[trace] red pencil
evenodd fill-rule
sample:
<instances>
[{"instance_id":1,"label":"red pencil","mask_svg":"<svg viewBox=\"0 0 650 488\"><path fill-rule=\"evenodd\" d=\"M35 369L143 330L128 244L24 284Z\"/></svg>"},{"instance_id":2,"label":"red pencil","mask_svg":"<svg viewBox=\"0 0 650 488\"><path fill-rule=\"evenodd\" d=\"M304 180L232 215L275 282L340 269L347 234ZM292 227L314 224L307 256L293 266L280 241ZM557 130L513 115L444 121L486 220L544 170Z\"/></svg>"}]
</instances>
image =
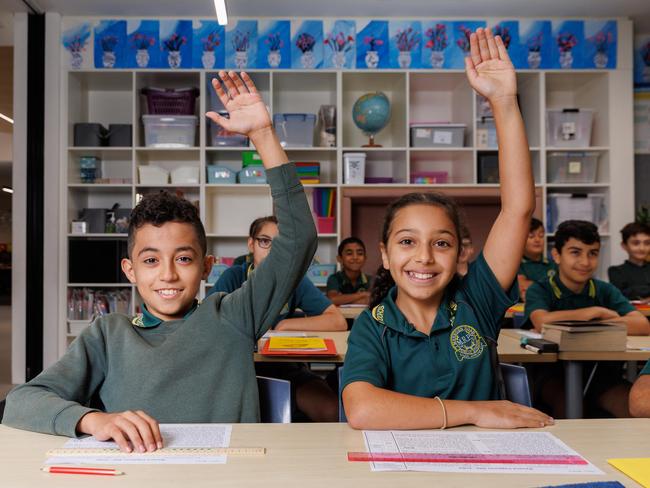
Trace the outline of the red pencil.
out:
<instances>
[{"instance_id":1,"label":"red pencil","mask_svg":"<svg viewBox=\"0 0 650 488\"><path fill-rule=\"evenodd\" d=\"M47 466L42 468L42 471L60 474L80 474L91 475L114 476L122 475L125 473L111 468L83 467L65 466Z\"/></svg>"}]
</instances>

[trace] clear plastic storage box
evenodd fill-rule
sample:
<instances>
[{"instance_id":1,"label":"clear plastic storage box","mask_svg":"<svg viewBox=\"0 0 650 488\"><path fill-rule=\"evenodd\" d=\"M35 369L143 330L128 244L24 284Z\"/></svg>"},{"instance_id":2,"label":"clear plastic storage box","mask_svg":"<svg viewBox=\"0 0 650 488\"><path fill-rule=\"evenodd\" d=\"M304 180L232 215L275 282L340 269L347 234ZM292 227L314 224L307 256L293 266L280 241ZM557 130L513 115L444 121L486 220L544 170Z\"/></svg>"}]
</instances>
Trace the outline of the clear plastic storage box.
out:
<instances>
[{"instance_id":1,"label":"clear plastic storage box","mask_svg":"<svg viewBox=\"0 0 650 488\"><path fill-rule=\"evenodd\" d=\"M195 116L144 115L142 116L145 132L145 145L149 147L172 148L182 148L195 146L196 127L199 119Z\"/></svg>"},{"instance_id":2,"label":"clear plastic storage box","mask_svg":"<svg viewBox=\"0 0 650 488\"><path fill-rule=\"evenodd\" d=\"M249 142L248 137L237 133L231 132L225 129L220 125L212 120L210 120L209 123L210 128L211 146L216 147L249 147ZM228 118L228 112L218 112L224 117Z\"/></svg>"},{"instance_id":3,"label":"clear plastic storage box","mask_svg":"<svg viewBox=\"0 0 650 488\"><path fill-rule=\"evenodd\" d=\"M336 272L336 264L312 264L309 268L306 275L311 280L314 285L326 285L328 278Z\"/></svg>"},{"instance_id":4,"label":"clear plastic storage box","mask_svg":"<svg viewBox=\"0 0 650 488\"><path fill-rule=\"evenodd\" d=\"M283 113L274 115L273 120L276 133L283 147L313 147L314 143L314 129L316 118L316 114L300 113Z\"/></svg>"},{"instance_id":5,"label":"clear plastic storage box","mask_svg":"<svg viewBox=\"0 0 650 488\"><path fill-rule=\"evenodd\" d=\"M464 137L466 126L465 124L413 123L410 127L410 141L411 147L463 147L464 143Z\"/></svg>"},{"instance_id":6,"label":"clear plastic storage box","mask_svg":"<svg viewBox=\"0 0 650 488\"><path fill-rule=\"evenodd\" d=\"M236 184L236 174L234 171L227 167L215 165L208 165L206 169L207 173L207 182L210 184Z\"/></svg>"},{"instance_id":7,"label":"clear plastic storage box","mask_svg":"<svg viewBox=\"0 0 650 488\"><path fill-rule=\"evenodd\" d=\"M598 152L552 152L547 154L547 183L582 183L586 184L595 182L597 177Z\"/></svg>"},{"instance_id":8,"label":"clear plastic storage box","mask_svg":"<svg viewBox=\"0 0 650 488\"><path fill-rule=\"evenodd\" d=\"M586 194L548 194L547 199L547 232L554 233L561 222L568 220L585 220L593 223L598 226L600 232L608 232L608 214L605 194L590 193Z\"/></svg>"},{"instance_id":9,"label":"clear plastic storage box","mask_svg":"<svg viewBox=\"0 0 650 488\"><path fill-rule=\"evenodd\" d=\"M547 146L552 147L590 147L592 124L594 111L591 109L547 109L546 119L547 125Z\"/></svg>"}]
</instances>

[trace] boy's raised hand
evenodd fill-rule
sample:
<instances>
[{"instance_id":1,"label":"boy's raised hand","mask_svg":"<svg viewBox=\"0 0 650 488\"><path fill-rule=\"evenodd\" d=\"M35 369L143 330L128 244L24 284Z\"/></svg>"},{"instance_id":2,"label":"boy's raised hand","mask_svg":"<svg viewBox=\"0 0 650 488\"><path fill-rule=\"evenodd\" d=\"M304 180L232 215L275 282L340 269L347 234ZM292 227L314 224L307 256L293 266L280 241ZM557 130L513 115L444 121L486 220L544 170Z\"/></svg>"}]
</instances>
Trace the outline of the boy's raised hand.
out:
<instances>
[{"instance_id":1,"label":"boy's raised hand","mask_svg":"<svg viewBox=\"0 0 650 488\"><path fill-rule=\"evenodd\" d=\"M470 56L465 57L466 73L471 86L479 93L492 102L504 97L516 97L516 75L505 46L500 36L495 37L490 29L478 28L476 32L470 35Z\"/></svg>"},{"instance_id":2,"label":"boy's raised hand","mask_svg":"<svg viewBox=\"0 0 650 488\"><path fill-rule=\"evenodd\" d=\"M271 119L261 96L258 92L253 81L247 73L242 72L240 77L233 71L220 71L219 76L223 84L216 78L212 79L212 84L224 107L229 113L229 118L224 117L212 111L205 113L208 117L228 131L240 133L252 137L255 133L272 127Z\"/></svg>"}]
</instances>

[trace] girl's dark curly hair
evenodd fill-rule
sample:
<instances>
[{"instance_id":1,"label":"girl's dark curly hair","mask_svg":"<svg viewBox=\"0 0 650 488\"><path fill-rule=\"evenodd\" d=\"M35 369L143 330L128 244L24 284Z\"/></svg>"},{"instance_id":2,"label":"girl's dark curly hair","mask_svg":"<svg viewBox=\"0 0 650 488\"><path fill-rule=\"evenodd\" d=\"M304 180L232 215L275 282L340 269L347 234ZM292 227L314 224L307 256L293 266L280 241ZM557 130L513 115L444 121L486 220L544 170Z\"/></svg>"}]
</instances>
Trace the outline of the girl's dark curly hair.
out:
<instances>
[{"instance_id":1,"label":"girl's dark curly hair","mask_svg":"<svg viewBox=\"0 0 650 488\"><path fill-rule=\"evenodd\" d=\"M159 227L168 222L188 223L194 227L198 241L204 256L207 254L207 241L204 227L200 219L199 211L196 206L189 201L165 191L159 191L145 196L132 211L130 215L128 231L128 253L131 258L135 242L135 235L137 230L146 224L150 224Z\"/></svg>"},{"instance_id":2,"label":"girl's dark curly hair","mask_svg":"<svg viewBox=\"0 0 650 488\"><path fill-rule=\"evenodd\" d=\"M456 233L457 237L461 235L461 222L457 205L451 198L443 194L431 192L419 192L404 195L389 205L386 211L381 236L381 242L387 247L388 239L390 234L393 221L398 211L406 207L413 205L430 205L443 209L452 222ZM382 266L380 266L377 271L371 292L370 309L379 304L386 296L395 283L389 271ZM458 251L460 251L461 239L458 237Z\"/></svg>"}]
</instances>

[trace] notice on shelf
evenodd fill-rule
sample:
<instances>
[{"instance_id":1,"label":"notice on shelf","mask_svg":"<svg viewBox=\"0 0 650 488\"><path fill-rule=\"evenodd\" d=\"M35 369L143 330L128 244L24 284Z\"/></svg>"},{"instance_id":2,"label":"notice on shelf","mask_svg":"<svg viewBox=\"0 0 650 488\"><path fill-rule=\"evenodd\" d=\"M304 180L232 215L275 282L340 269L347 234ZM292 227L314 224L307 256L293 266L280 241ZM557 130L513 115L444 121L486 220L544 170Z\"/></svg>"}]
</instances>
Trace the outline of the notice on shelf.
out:
<instances>
[{"instance_id":1,"label":"notice on shelf","mask_svg":"<svg viewBox=\"0 0 650 488\"><path fill-rule=\"evenodd\" d=\"M590 475L604 473L552 434L545 432L456 432L435 430L437 431L364 431L364 439L368 453L354 453L367 455L372 471L419 471L461 473L561 474L581 474Z\"/></svg>"}]
</instances>

